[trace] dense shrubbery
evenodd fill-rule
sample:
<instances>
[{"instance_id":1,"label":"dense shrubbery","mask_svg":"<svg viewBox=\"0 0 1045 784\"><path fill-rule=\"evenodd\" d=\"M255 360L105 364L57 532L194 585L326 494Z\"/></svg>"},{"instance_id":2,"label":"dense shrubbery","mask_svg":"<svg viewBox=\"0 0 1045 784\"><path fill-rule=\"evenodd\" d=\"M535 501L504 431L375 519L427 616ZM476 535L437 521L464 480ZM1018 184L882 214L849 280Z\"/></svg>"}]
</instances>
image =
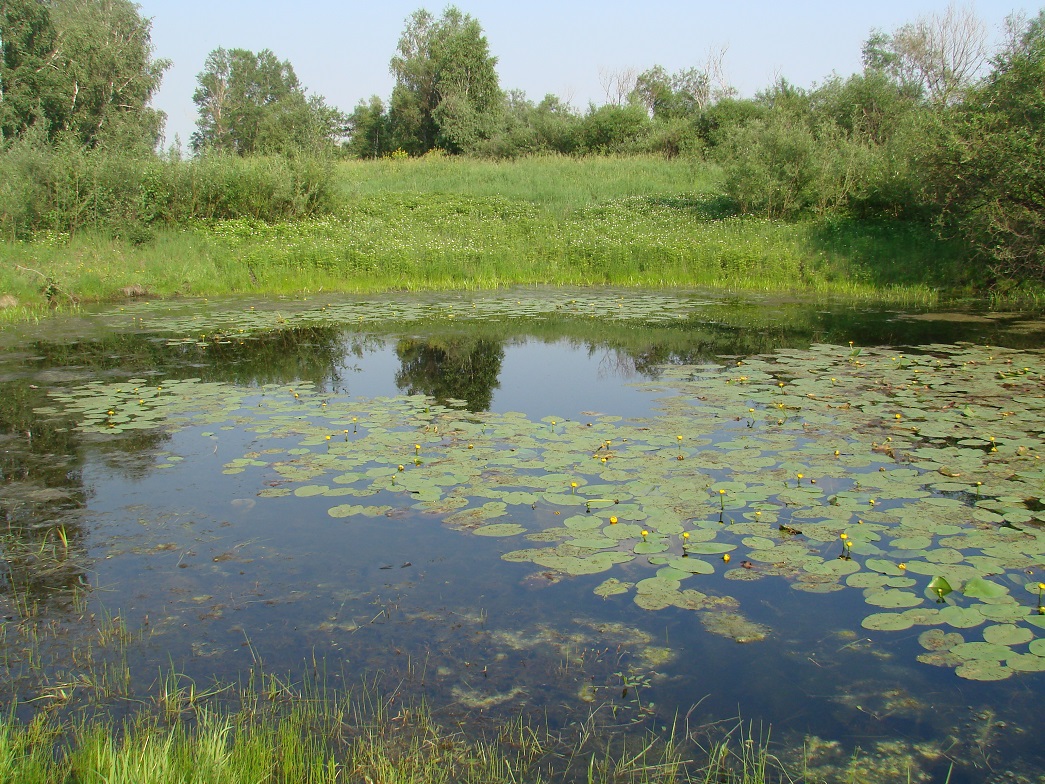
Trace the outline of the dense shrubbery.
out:
<instances>
[{"instance_id":1,"label":"dense shrubbery","mask_svg":"<svg viewBox=\"0 0 1045 784\"><path fill-rule=\"evenodd\" d=\"M991 75L932 125L922 173L926 178L926 196L937 208L940 226L959 235L972 247L977 257L989 264L997 275L1009 281L1045 282L1045 11L1041 11L997 59Z\"/></svg>"},{"instance_id":2,"label":"dense shrubbery","mask_svg":"<svg viewBox=\"0 0 1045 784\"><path fill-rule=\"evenodd\" d=\"M913 129L921 123L923 109L889 82L858 74L847 80L835 79L808 93L782 82L756 99L759 111L738 112L735 102L728 117L733 123L715 122L713 134L713 154L723 167L726 191L742 211L792 219L802 214L846 213L864 217L912 218L921 213L911 169Z\"/></svg>"},{"instance_id":3,"label":"dense shrubbery","mask_svg":"<svg viewBox=\"0 0 1045 784\"><path fill-rule=\"evenodd\" d=\"M98 228L136 243L148 239L154 226L176 224L191 220L248 217L265 220L300 218L322 212L330 207L333 167L330 159L270 157L237 158L225 155L208 155L185 161L154 156L132 157L86 148L68 140L52 145L31 132L18 139L0 154L0 233L10 240L44 229L73 233L87 227Z\"/></svg>"}]
</instances>

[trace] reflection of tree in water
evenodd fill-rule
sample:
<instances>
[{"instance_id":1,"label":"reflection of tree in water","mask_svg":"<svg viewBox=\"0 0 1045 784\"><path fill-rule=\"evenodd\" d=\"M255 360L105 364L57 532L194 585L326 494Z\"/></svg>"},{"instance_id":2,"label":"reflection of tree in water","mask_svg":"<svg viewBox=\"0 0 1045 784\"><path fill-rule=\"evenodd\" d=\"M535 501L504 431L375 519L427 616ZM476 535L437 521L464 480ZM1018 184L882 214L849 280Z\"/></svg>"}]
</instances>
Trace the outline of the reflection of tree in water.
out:
<instances>
[{"instance_id":1,"label":"reflection of tree in water","mask_svg":"<svg viewBox=\"0 0 1045 784\"><path fill-rule=\"evenodd\" d=\"M99 339L68 342L39 340L22 347L20 361L2 365L7 377L0 386L0 598L23 608L66 607L87 582L86 530L83 517L89 493L82 477L88 454L128 479L140 478L152 470L154 455L170 437L163 427L102 438L84 436L69 417L37 414L36 409L54 406L47 393L50 389L74 387L91 380L124 381L128 378L192 378L248 385L310 381L335 385L340 381L337 369L347 352L360 353L360 346L346 346L341 328L317 327L269 332L247 340L211 341L206 346L174 342L146 333L111 333Z\"/></svg>"},{"instance_id":2,"label":"reflection of tree in water","mask_svg":"<svg viewBox=\"0 0 1045 784\"><path fill-rule=\"evenodd\" d=\"M26 349L33 356L29 366L36 372L73 368L89 372L92 380L107 377L111 372L114 380L126 378L128 374L139 374L144 377L177 378L197 377L203 380L250 385L311 381L319 385L339 383L337 368L346 353L360 354L368 344L361 338L346 346L345 331L341 327L317 326L274 330L241 338L212 337L202 341L178 342L151 333L112 333L96 340L73 342L37 341Z\"/></svg>"},{"instance_id":3,"label":"reflection of tree in water","mask_svg":"<svg viewBox=\"0 0 1045 784\"><path fill-rule=\"evenodd\" d=\"M12 601L22 613L53 604L67 606L85 581L86 568L82 514L88 496L82 481L82 456L78 447L79 435L68 421L42 422L33 409L48 404L45 391L23 379L0 384L0 513L3 517L0 529L0 595Z\"/></svg>"},{"instance_id":4,"label":"reflection of tree in water","mask_svg":"<svg viewBox=\"0 0 1045 784\"><path fill-rule=\"evenodd\" d=\"M665 365L699 365L709 363L721 363L725 358L765 353L784 348L808 348L811 341L810 331L797 331L784 328L749 330L730 325L700 324L671 330L661 329L654 334L642 335L633 341L611 340L601 344L589 343L589 355L598 350L609 350L600 367L600 372L625 379L637 376L654 379L659 378Z\"/></svg>"},{"instance_id":5,"label":"reflection of tree in water","mask_svg":"<svg viewBox=\"0 0 1045 784\"><path fill-rule=\"evenodd\" d=\"M454 398L466 401L468 409L474 411L489 410L492 401L493 391L498 388L498 378L504 356L504 348L500 342L488 339L455 335L423 339L405 338L397 341L396 350L402 366L394 379L398 388L408 394L426 394L441 402Z\"/></svg>"},{"instance_id":6,"label":"reflection of tree in water","mask_svg":"<svg viewBox=\"0 0 1045 784\"><path fill-rule=\"evenodd\" d=\"M691 318L678 324L647 331L636 330L616 332L588 341L589 351L612 349L617 355L614 361L606 360L606 372L625 378L634 374L657 379L663 365L716 363L786 349L806 349L814 343L827 343L844 346L851 340L857 345L917 345L939 342L950 343L964 340L1030 347L1041 332L1029 332L1027 337L1003 332L1007 325L1003 320L926 320L896 317L895 312L878 308L836 308L798 303L779 304L742 302L728 302L706 308Z\"/></svg>"}]
</instances>

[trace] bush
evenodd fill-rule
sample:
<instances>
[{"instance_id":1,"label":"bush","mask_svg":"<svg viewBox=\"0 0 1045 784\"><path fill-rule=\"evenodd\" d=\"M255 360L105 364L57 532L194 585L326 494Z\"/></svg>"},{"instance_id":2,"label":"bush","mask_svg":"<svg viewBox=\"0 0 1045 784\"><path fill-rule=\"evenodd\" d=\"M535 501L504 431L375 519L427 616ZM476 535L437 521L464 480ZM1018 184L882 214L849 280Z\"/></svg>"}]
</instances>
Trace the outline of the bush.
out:
<instances>
[{"instance_id":1,"label":"bush","mask_svg":"<svg viewBox=\"0 0 1045 784\"><path fill-rule=\"evenodd\" d=\"M155 156L137 157L86 149L68 138L51 145L43 134L34 131L21 136L0 153L0 231L9 238L23 237L42 229L73 233L90 226L138 243L148 238L152 226L185 223L192 220L246 217L268 221L310 216L330 210L332 200L333 164L328 158L240 157L209 155L187 161L167 160Z\"/></svg>"},{"instance_id":2,"label":"bush","mask_svg":"<svg viewBox=\"0 0 1045 784\"><path fill-rule=\"evenodd\" d=\"M655 119L652 123L649 134L638 142L630 152L642 154L658 154L670 159L680 156L700 156L704 154L706 146L698 134L696 126L690 117L681 117L662 120Z\"/></svg>"},{"instance_id":3,"label":"bush","mask_svg":"<svg viewBox=\"0 0 1045 784\"><path fill-rule=\"evenodd\" d=\"M584 152L595 154L606 154L626 152L633 149L649 137L651 122L644 106L637 104L621 106L608 104L597 108L591 108L581 122L579 133L579 145Z\"/></svg>"},{"instance_id":4,"label":"bush","mask_svg":"<svg viewBox=\"0 0 1045 784\"><path fill-rule=\"evenodd\" d=\"M728 196L736 201L742 212L760 214L770 218L792 218L809 208L812 202L813 166L817 143L812 133L802 124L782 113L775 113L766 120L756 120L735 129L719 146L718 153L724 176L724 188Z\"/></svg>"}]
</instances>

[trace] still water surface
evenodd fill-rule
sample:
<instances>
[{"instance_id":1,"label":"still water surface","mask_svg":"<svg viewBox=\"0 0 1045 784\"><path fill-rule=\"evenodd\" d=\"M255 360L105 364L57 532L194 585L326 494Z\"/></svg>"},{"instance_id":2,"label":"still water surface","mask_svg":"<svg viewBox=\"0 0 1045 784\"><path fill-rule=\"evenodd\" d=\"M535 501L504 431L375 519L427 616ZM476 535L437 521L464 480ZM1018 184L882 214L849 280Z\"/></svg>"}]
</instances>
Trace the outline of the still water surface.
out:
<instances>
[{"instance_id":1,"label":"still water surface","mask_svg":"<svg viewBox=\"0 0 1045 784\"><path fill-rule=\"evenodd\" d=\"M314 424L326 409L376 411L382 401L427 394L424 412L445 403L460 413L522 418L554 430L564 423L619 422L642 429L679 390L655 384L671 366L731 365L756 353L807 349L815 344L889 346L901 350L965 340L1032 351L1042 344L1040 327L1024 318L937 318L761 301L724 301L672 293L667 317L608 320L584 314L449 319L437 299L421 300L435 312L403 322L323 315L340 302L130 306L6 335L0 370L4 512L5 692L36 710L49 685L76 680L89 651L128 670L112 710L125 710L173 669L205 687L260 667L293 681L320 669L332 685L376 680L384 692L426 697L446 720L480 724L526 711L557 727L597 714L605 726L660 729L682 716L693 727L739 716L769 730L780 749L807 746L810 769L828 774L859 753L873 770L942 780L953 761L956 780L979 781L1011 772L1033 781L1045 771L1040 704L1045 675L1028 671L995 683L958 678L953 668L921 664L920 626L906 631L869 631L860 624L869 611L858 590L816 593L795 590L785 577L727 581L719 554L706 556L716 569L681 581L712 597L728 597L731 623L675 606L646 610L628 594L594 594L608 577L635 584L655 573L641 555L600 573L571 575L530 562L501 559L576 510L536 501L485 522L518 524L524 536L475 536L474 526L445 524L452 509L422 508L393 484L365 500L386 512L332 517L331 505L358 500L300 492L312 478L281 474L267 455L302 447L303 431L258 429L266 417L285 417L270 401L308 407L295 415ZM238 400L235 412L214 416L214 406L113 434L77 429L85 415L54 415L54 394L95 382L149 388L188 378L219 385ZM365 465L406 476L430 457L427 444ZM29 615L51 626L32 654L15 627ZM346 414L329 430L345 455L359 433ZM53 546L60 525L69 543L50 561L31 551ZM432 435L404 412L402 426L410 441ZM275 321L236 331L259 312L278 314ZM328 455L333 447L316 440L305 450ZM330 474L313 480L337 490ZM118 644L103 634L119 625ZM258 463L230 472L244 458Z\"/></svg>"}]
</instances>

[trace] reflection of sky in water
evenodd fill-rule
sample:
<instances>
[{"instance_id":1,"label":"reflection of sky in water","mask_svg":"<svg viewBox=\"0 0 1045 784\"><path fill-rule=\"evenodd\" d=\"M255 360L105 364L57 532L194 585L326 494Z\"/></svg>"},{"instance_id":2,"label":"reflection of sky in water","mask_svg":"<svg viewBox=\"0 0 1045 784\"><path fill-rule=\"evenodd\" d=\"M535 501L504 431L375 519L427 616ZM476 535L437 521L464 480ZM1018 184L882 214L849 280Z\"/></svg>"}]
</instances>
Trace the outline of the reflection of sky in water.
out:
<instances>
[{"instance_id":1,"label":"reflection of sky in water","mask_svg":"<svg viewBox=\"0 0 1045 784\"><path fill-rule=\"evenodd\" d=\"M581 412L598 412L628 417L646 415L649 409L650 395L624 385L628 381L642 378L627 363L621 364L612 349L599 349L590 353L583 347L576 347L562 342L547 344L530 341L525 343L507 346L498 388L495 393L492 410L499 412L520 411L535 419L553 415L573 419L581 418Z\"/></svg>"},{"instance_id":2,"label":"reflection of sky in water","mask_svg":"<svg viewBox=\"0 0 1045 784\"><path fill-rule=\"evenodd\" d=\"M519 411L536 420L550 415L578 420L583 412L597 412L629 417L648 416L651 398L649 394L627 386L628 382L644 379L626 356L608 348L592 350L563 341L547 343L531 339L506 344L490 411L496 412ZM366 354L364 361L351 356L337 369L342 381L341 388L355 396L372 397L402 394L395 384L395 375L401 366L393 341L388 341L384 346Z\"/></svg>"}]
</instances>

